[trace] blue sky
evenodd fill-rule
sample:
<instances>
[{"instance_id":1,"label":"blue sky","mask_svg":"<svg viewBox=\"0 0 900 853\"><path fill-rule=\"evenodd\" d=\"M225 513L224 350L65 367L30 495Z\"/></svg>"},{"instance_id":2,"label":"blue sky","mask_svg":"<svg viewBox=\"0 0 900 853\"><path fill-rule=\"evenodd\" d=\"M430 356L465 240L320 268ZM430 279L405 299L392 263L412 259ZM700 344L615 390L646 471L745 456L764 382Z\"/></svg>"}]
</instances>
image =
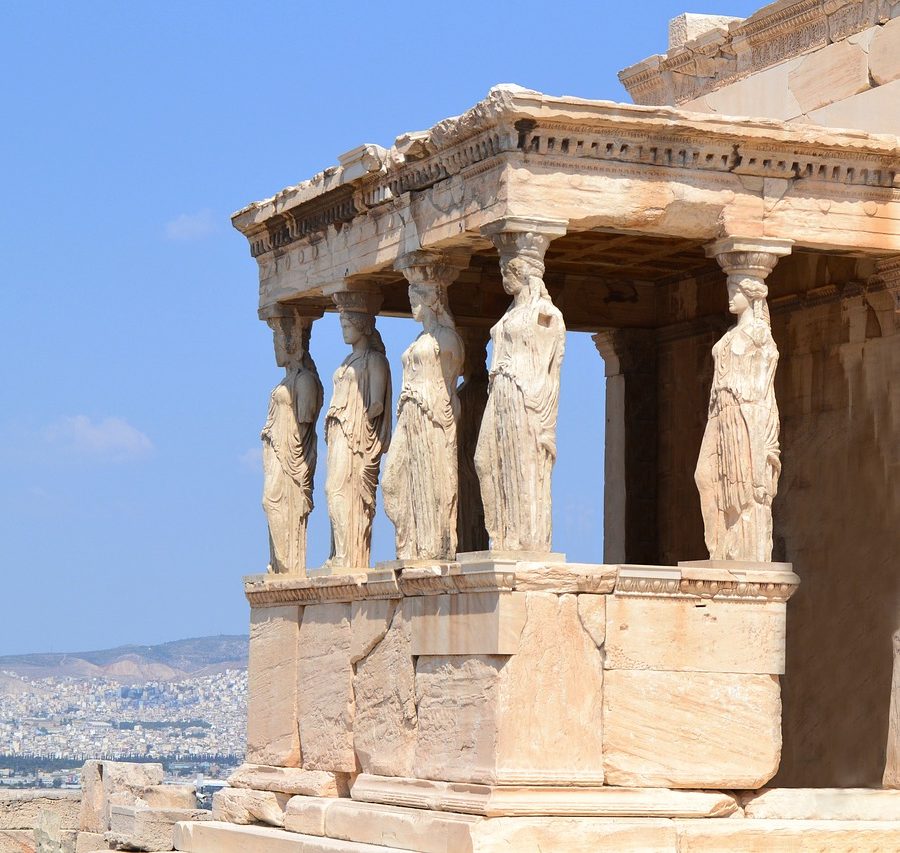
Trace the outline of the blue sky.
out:
<instances>
[{"instance_id":1,"label":"blue sky","mask_svg":"<svg viewBox=\"0 0 900 853\"><path fill-rule=\"evenodd\" d=\"M0 391L0 653L66 651L246 630L248 613L239 578L265 568L267 546L257 448L269 392L279 380L267 327L256 319L257 273L244 238L230 227L229 213L337 162L338 155L365 141L389 146L394 137L464 111L501 81L554 93L627 101L616 71L665 48L667 19L685 10L682 1L621 4L595 2L407 4L279 2L5 3L0 39L4 128L2 135L0 325L3 352ZM602 560L603 368L588 336L571 334L564 366L555 490L555 546L574 560ZM326 388L345 351L333 316L315 326L312 349ZM319 473L317 509L310 524L310 563L319 564L328 554L327 514ZM380 322L393 364L417 331L411 320ZM393 558L393 529L380 514L375 533L374 559ZM693 11L747 16L759 4L717 0Z\"/></svg>"}]
</instances>

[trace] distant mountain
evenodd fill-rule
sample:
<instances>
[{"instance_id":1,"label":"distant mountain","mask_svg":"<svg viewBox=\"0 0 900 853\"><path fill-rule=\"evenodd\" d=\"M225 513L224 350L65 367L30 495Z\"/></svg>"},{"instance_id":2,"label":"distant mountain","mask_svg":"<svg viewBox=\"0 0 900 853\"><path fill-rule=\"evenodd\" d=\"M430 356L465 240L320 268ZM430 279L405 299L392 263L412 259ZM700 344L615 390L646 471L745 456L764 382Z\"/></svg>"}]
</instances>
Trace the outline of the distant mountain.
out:
<instances>
[{"instance_id":1,"label":"distant mountain","mask_svg":"<svg viewBox=\"0 0 900 853\"><path fill-rule=\"evenodd\" d=\"M102 677L127 683L139 683L154 680L170 681L191 676L212 674L229 669L243 669L247 667L248 651L248 637L241 635L221 635L174 641L154 646L127 645L105 650L59 654L52 653L0 656L0 673L7 672L33 679L48 677ZM12 689L13 685L0 678L0 688Z\"/></svg>"}]
</instances>

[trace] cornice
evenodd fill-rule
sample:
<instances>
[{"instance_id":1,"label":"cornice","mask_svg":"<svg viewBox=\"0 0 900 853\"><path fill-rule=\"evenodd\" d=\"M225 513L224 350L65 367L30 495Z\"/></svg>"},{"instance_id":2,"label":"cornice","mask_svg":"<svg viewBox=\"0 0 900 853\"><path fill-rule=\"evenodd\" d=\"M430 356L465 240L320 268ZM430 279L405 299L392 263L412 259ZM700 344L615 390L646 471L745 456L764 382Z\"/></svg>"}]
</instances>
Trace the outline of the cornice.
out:
<instances>
[{"instance_id":1,"label":"cornice","mask_svg":"<svg viewBox=\"0 0 900 853\"><path fill-rule=\"evenodd\" d=\"M493 89L485 99L463 115L439 123L429 131L402 136L389 151L370 144L341 157L343 164L233 214L232 224L248 238L253 256L282 253L290 246L347 223L363 212L380 210L408 193L424 190L455 175L467 176L518 157L528 165L540 163L574 171L653 169L663 176L677 170L821 181L837 185L890 189L896 187L900 161L897 138L856 131L833 131L770 120L738 120L664 107L651 107L551 96L507 85Z\"/></svg>"}]
</instances>

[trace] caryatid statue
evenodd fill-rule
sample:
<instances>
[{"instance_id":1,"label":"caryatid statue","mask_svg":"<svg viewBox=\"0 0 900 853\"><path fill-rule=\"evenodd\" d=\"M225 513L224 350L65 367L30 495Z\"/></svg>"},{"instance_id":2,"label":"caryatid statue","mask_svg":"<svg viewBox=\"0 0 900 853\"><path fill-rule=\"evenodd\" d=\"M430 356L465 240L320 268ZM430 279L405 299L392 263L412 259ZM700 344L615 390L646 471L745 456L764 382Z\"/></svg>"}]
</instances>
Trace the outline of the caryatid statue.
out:
<instances>
[{"instance_id":1,"label":"caryatid statue","mask_svg":"<svg viewBox=\"0 0 900 853\"><path fill-rule=\"evenodd\" d=\"M261 434L263 454L264 485L262 502L268 521L270 548L269 573L306 575L307 519L313 508L313 483L317 457L316 423L323 403L323 389L314 363L308 351L312 323L318 315L303 314L300 308L284 307L279 315L271 317L268 322L273 331L276 363L285 369L285 377L272 391L266 422Z\"/></svg>"},{"instance_id":2,"label":"caryatid statue","mask_svg":"<svg viewBox=\"0 0 900 853\"><path fill-rule=\"evenodd\" d=\"M345 342L353 349L334 374L334 390L325 421L325 438L327 445L326 493L331 524L331 555L325 565L331 569L368 569L380 463L391 439L391 377L383 343L375 325L375 309L379 300L374 294L364 291L343 291L333 295L340 312L340 322Z\"/></svg>"},{"instance_id":3,"label":"caryatid statue","mask_svg":"<svg viewBox=\"0 0 900 853\"><path fill-rule=\"evenodd\" d=\"M554 305L543 282L544 255L551 239L565 233L565 223L554 221L507 219L485 229L498 249L504 289L512 298L512 304L491 331L493 351L489 377L489 394L476 448L475 463L481 489L486 523L492 550L550 552L551 543L551 475L556 456L556 433L561 367L565 345L565 326L561 312Z\"/></svg>"},{"instance_id":4,"label":"caryatid statue","mask_svg":"<svg viewBox=\"0 0 900 853\"><path fill-rule=\"evenodd\" d=\"M397 557L402 560L451 559L455 556L457 543L458 476L457 471L457 426L460 410L456 387L463 363L464 348L448 306L447 287L458 276L459 264L453 266L437 253L416 252L402 258L398 264L409 282L409 299L413 317L424 329L402 355L403 381L398 403L396 427L385 465L383 488L386 513L395 526Z\"/></svg>"},{"instance_id":5,"label":"caryatid statue","mask_svg":"<svg viewBox=\"0 0 900 853\"><path fill-rule=\"evenodd\" d=\"M738 320L713 347L714 372L709 403L708 420L694 477L700 494L706 543L711 559L769 562L772 556L772 502L776 494L780 471L779 416L773 387L779 352L771 333L765 279L780 256L790 253L789 240L742 240L727 238L707 247L707 253L716 257L727 275L729 310Z\"/></svg>"}]
</instances>

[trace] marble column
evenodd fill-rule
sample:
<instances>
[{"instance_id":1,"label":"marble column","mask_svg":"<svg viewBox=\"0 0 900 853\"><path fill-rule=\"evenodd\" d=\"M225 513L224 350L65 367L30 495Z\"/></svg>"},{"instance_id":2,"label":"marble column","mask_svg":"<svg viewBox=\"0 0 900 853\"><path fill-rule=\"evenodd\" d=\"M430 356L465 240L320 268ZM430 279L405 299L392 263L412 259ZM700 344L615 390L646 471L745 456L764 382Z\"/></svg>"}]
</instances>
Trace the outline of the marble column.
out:
<instances>
[{"instance_id":1,"label":"marble column","mask_svg":"<svg viewBox=\"0 0 900 853\"><path fill-rule=\"evenodd\" d=\"M475 460L491 547L494 551L550 552L552 535L551 475L557 452L556 437L561 365L565 347L565 327L562 315L553 303L543 281L545 253L552 239L566 233L566 221L510 216L481 229L492 240L499 253L504 290L513 298L510 306L491 331L493 352L489 378L489 394L476 449Z\"/></svg>"},{"instance_id":2,"label":"marble column","mask_svg":"<svg viewBox=\"0 0 900 853\"><path fill-rule=\"evenodd\" d=\"M658 389L656 331L648 329L610 329L600 330L593 339L604 362L606 379L606 410L604 488L604 563L659 564L657 495Z\"/></svg>"},{"instance_id":3,"label":"marble column","mask_svg":"<svg viewBox=\"0 0 900 853\"><path fill-rule=\"evenodd\" d=\"M396 428L386 460L382 486L386 513L395 526L397 558L401 560L450 560L456 555L458 495L457 429L460 413L457 385L463 366L464 346L449 308L447 289L468 262L468 258L428 251L417 251L401 257L396 265L409 282L409 298L413 318L422 325L422 331L402 355L403 377L398 403Z\"/></svg>"},{"instance_id":4,"label":"marble column","mask_svg":"<svg viewBox=\"0 0 900 853\"><path fill-rule=\"evenodd\" d=\"M380 294L371 287L349 285L332 295L339 310L343 337L352 350L334 374L332 396L325 420L325 439L328 447L326 489L332 536L331 555L325 566L335 573L368 568L369 564L373 520L376 507L376 492L382 456L389 446L391 434L391 377L383 343L375 325L375 315L381 302Z\"/></svg>"},{"instance_id":5,"label":"marble column","mask_svg":"<svg viewBox=\"0 0 900 853\"><path fill-rule=\"evenodd\" d=\"M729 236L706 247L707 256L715 257L727 276L729 312L738 320L713 347L714 369L706 427L695 474L701 502L707 548L711 559L770 562L772 554L772 502L776 494L781 467L779 437L780 423L773 385L779 353L771 332L765 280L781 256L791 253L791 241L763 238L742 239Z\"/></svg>"},{"instance_id":6,"label":"marble column","mask_svg":"<svg viewBox=\"0 0 900 853\"><path fill-rule=\"evenodd\" d=\"M309 351L312 322L322 316L323 310L304 306L278 305L266 312L265 320L273 332L276 363L285 370L285 378L272 390L266 422L261 433L264 479L262 504L267 517L270 548L269 573L306 576L307 522L313 507L313 491L317 457L316 423L323 403L323 388Z\"/></svg>"},{"instance_id":7,"label":"marble column","mask_svg":"<svg viewBox=\"0 0 900 853\"><path fill-rule=\"evenodd\" d=\"M459 498L457 522L458 544L456 549L460 552L480 551L489 549L489 539L485 525L484 510L475 463L475 454L479 432L487 402L489 384L486 347L490 337L490 330L485 326L469 326L457 328L466 348L462 371L462 381L458 388L460 415L457 431Z\"/></svg>"},{"instance_id":8,"label":"marble column","mask_svg":"<svg viewBox=\"0 0 900 853\"><path fill-rule=\"evenodd\" d=\"M892 638L893 656L893 667L889 711L889 722L885 768L883 776L883 784L884 788L900 789L900 631L896 631Z\"/></svg>"}]
</instances>

